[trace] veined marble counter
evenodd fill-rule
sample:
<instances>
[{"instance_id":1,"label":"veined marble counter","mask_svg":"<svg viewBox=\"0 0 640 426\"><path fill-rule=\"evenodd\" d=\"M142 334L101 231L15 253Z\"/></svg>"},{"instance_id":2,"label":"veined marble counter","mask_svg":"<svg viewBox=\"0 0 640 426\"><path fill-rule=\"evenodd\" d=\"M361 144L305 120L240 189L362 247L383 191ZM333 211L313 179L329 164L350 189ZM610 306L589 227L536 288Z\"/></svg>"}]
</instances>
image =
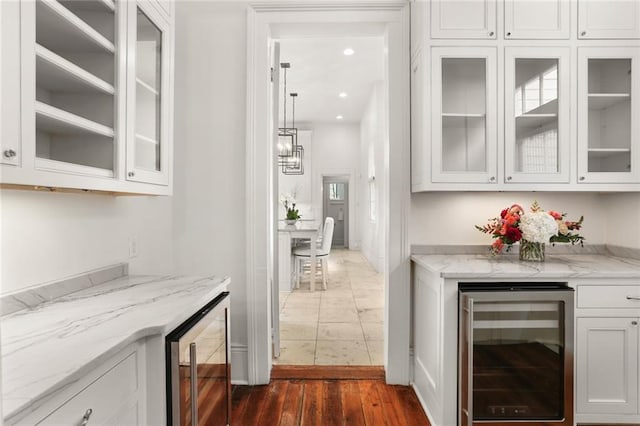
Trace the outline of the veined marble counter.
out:
<instances>
[{"instance_id":1,"label":"veined marble counter","mask_svg":"<svg viewBox=\"0 0 640 426\"><path fill-rule=\"evenodd\" d=\"M577 255L579 254L547 255L545 262L521 262L516 254L499 255L494 257L486 254L430 254L428 255L412 255L410 260L430 271L438 273L444 278L482 279L489 278L501 279L520 278L546 279L581 278L640 278L640 260L596 254Z\"/></svg>"},{"instance_id":2,"label":"veined marble counter","mask_svg":"<svg viewBox=\"0 0 640 426\"><path fill-rule=\"evenodd\" d=\"M230 282L228 278L169 276L125 276L1 317L2 406L5 420L25 410L29 411L39 405L45 397L76 381L128 345L146 336L167 334L224 290Z\"/></svg>"}]
</instances>

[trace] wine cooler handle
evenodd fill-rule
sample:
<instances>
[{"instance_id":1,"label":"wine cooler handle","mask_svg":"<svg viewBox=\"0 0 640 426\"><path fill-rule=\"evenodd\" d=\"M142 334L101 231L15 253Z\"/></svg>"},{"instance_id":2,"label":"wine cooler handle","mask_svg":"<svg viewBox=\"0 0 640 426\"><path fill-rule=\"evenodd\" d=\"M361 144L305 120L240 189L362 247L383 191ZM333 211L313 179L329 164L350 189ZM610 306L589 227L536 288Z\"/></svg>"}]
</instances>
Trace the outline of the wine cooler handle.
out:
<instances>
[{"instance_id":1,"label":"wine cooler handle","mask_svg":"<svg viewBox=\"0 0 640 426\"><path fill-rule=\"evenodd\" d=\"M197 403L198 399L197 382L197 371L196 348L196 343L190 343L190 384L191 390L190 394L191 398L191 424L194 426L198 425L198 416Z\"/></svg>"}]
</instances>

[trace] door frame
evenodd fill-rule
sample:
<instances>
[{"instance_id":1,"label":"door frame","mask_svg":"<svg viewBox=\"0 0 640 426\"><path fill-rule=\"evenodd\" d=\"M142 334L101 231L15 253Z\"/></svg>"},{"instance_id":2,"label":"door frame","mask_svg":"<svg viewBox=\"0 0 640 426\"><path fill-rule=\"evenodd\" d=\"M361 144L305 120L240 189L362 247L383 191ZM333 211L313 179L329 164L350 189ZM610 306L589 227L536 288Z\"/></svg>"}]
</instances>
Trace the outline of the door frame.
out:
<instances>
[{"instance_id":1,"label":"door frame","mask_svg":"<svg viewBox=\"0 0 640 426\"><path fill-rule=\"evenodd\" d=\"M327 216L327 204L329 200L326 197L324 189L325 184L336 183L341 183L346 184L346 198L345 202L346 210L345 214L346 218L346 225L343 229L343 247L341 248L349 249L351 245L351 240L349 235L350 225L351 204L352 202L349 191L351 180L351 175L322 175L322 210L323 224Z\"/></svg>"},{"instance_id":2,"label":"door frame","mask_svg":"<svg viewBox=\"0 0 640 426\"><path fill-rule=\"evenodd\" d=\"M355 24L383 26L385 35L386 72L385 94L387 98L388 121L385 151L387 169L384 202L386 208L384 284L385 288L384 333L384 362L387 384L410 384L410 251L408 235L410 200L410 86L409 3L344 1L339 3L279 4L261 3L248 6L247 21L247 94L246 161L246 248L247 378L250 385L269 383L272 364L271 333L271 270L269 250L270 244L270 200L269 174L273 153L269 135L269 80L268 43L272 33L289 24L303 30L309 25L320 24L325 27L333 25Z\"/></svg>"}]
</instances>

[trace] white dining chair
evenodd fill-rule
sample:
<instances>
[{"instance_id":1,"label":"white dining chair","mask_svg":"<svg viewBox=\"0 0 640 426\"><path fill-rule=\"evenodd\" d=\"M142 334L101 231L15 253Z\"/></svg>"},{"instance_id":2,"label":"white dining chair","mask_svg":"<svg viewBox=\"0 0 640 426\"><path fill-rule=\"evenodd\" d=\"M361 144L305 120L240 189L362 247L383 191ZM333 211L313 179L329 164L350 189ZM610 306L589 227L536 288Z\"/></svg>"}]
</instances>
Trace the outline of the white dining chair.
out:
<instances>
[{"instance_id":1,"label":"white dining chair","mask_svg":"<svg viewBox=\"0 0 640 426\"><path fill-rule=\"evenodd\" d=\"M330 217L327 217L323 229L322 242L316 250L316 259L321 262L322 280L323 289L327 290L328 264L328 257L330 253L332 242L334 227L334 219ZM311 256L310 247L296 248L293 253L294 257L294 272L296 283L296 288L299 288L300 284L301 276L304 270L304 263L309 261Z\"/></svg>"}]
</instances>

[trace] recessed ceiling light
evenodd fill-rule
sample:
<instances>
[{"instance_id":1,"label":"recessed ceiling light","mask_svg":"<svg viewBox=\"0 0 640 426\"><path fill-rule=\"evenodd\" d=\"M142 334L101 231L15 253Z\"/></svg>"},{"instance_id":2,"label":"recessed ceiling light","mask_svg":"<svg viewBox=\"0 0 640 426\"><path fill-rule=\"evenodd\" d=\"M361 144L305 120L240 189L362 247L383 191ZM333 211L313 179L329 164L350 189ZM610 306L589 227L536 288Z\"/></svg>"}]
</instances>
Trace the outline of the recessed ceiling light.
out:
<instances>
[{"instance_id":1,"label":"recessed ceiling light","mask_svg":"<svg viewBox=\"0 0 640 426\"><path fill-rule=\"evenodd\" d=\"M339 92L339 97L342 98L346 98L348 96L346 92L341 92L340 94Z\"/></svg>"},{"instance_id":2,"label":"recessed ceiling light","mask_svg":"<svg viewBox=\"0 0 640 426\"><path fill-rule=\"evenodd\" d=\"M338 120L342 120L343 118L343 116L341 115L337 115L336 118Z\"/></svg>"},{"instance_id":3,"label":"recessed ceiling light","mask_svg":"<svg viewBox=\"0 0 640 426\"><path fill-rule=\"evenodd\" d=\"M347 48L343 51L344 55L349 56L353 55L356 52L351 48Z\"/></svg>"}]
</instances>

